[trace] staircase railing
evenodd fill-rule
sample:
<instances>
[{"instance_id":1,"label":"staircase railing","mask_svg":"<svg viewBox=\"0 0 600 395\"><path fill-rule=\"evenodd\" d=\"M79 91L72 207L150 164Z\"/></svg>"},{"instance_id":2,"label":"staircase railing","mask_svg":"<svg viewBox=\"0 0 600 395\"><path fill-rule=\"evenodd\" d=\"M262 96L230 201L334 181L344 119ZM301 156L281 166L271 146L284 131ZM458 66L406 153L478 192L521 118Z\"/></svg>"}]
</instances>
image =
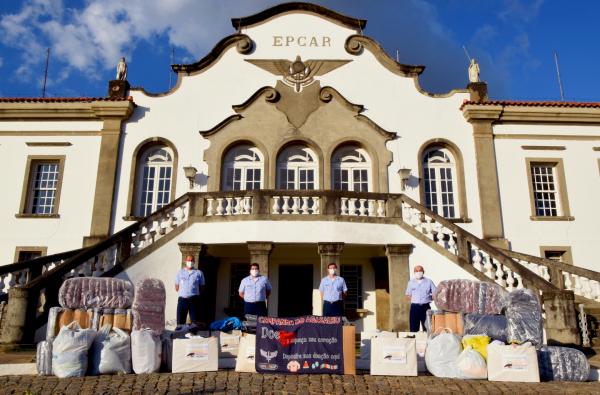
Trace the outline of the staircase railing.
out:
<instances>
[{"instance_id":1,"label":"staircase railing","mask_svg":"<svg viewBox=\"0 0 600 395\"><path fill-rule=\"evenodd\" d=\"M575 295L594 301L600 302L600 273L580 267L556 261L535 256L513 251L503 250L503 253L510 257L516 262L522 265L539 276L550 282L560 289L573 291Z\"/></svg>"},{"instance_id":2,"label":"staircase railing","mask_svg":"<svg viewBox=\"0 0 600 395\"><path fill-rule=\"evenodd\" d=\"M18 262L6 265L0 266L0 299L5 298L8 294L9 289L15 287L23 286L39 276L53 269L57 266L81 252L84 249L76 249L69 251L63 252L56 254L40 257L26 261Z\"/></svg>"}]
</instances>

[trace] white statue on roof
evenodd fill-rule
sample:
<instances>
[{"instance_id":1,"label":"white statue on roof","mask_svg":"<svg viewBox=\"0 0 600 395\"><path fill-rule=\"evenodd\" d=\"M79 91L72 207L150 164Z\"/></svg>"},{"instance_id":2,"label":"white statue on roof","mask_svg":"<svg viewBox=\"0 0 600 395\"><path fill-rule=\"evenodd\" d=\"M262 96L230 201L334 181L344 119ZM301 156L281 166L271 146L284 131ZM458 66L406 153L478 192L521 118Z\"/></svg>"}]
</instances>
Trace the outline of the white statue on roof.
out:
<instances>
[{"instance_id":1,"label":"white statue on roof","mask_svg":"<svg viewBox=\"0 0 600 395\"><path fill-rule=\"evenodd\" d=\"M470 63L468 70L469 80L470 83L475 83L480 82L480 68L478 63L476 62L475 58L471 58Z\"/></svg>"},{"instance_id":2,"label":"white statue on roof","mask_svg":"<svg viewBox=\"0 0 600 395\"><path fill-rule=\"evenodd\" d=\"M119 62L117 66L117 72L116 79L119 80L126 80L127 74L127 65L125 59L125 57L122 57Z\"/></svg>"}]
</instances>

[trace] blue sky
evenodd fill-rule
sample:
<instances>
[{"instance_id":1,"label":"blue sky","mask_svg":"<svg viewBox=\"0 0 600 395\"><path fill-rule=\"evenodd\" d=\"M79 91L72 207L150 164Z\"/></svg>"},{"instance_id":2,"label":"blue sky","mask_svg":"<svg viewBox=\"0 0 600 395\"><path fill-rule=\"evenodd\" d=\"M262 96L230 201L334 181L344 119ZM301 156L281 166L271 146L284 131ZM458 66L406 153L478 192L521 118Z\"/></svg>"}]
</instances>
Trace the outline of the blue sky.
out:
<instances>
[{"instance_id":1,"label":"blue sky","mask_svg":"<svg viewBox=\"0 0 600 395\"><path fill-rule=\"evenodd\" d=\"M400 62L427 66L420 83L431 92L444 92L454 88L463 88L467 82L467 60L461 46L466 46L472 56L480 61L482 79L489 83L490 97L500 99L533 100L560 100L553 51L558 53L566 100L600 101L600 2L588 0L368 0L323 0L314 2L350 16L369 19L364 34L374 38L393 56L399 50ZM0 96L40 96L46 49L52 47L46 96L102 96L106 94L108 80L114 78L115 65L122 54L128 58L130 83L152 92L164 92L169 86L171 48L175 48L175 63L189 63L202 57L223 37L233 33L229 18L250 15L280 2L268 0L0 0Z\"/></svg>"}]
</instances>

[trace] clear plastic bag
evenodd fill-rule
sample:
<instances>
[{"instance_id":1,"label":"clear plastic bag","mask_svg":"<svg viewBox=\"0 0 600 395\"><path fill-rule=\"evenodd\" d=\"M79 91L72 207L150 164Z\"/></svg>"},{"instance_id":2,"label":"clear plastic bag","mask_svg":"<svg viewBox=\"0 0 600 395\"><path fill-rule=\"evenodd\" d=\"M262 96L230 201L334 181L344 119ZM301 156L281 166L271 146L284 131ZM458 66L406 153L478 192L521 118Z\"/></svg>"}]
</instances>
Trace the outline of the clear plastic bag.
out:
<instances>
[{"instance_id":1,"label":"clear plastic bag","mask_svg":"<svg viewBox=\"0 0 600 395\"><path fill-rule=\"evenodd\" d=\"M429 338L425 352L425 362L428 371L437 377L441 377L454 378L458 377L458 371L456 361L461 352L461 342L459 337L449 332L444 332Z\"/></svg>"},{"instance_id":2,"label":"clear plastic bag","mask_svg":"<svg viewBox=\"0 0 600 395\"><path fill-rule=\"evenodd\" d=\"M119 373L126 374L131 373L131 345L129 335L125 332L118 328L111 328L108 324L103 326L96 336L91 349L90 368L90 373L94 375L102 374Z\"/></svg>"},{"instance_id":3,"label":"clear plastic bag","mask_svg":"<svg viewBox=\"0 0 600 395\"><path fill-rule=\"evenodd\" d=\"M487 365L485 360L479 352L470 347L466 347L456 359L456 364L459 378L466 379L487 379Z\"/></svg>"},{"instance_id":4,"label":"clear plastic bag","mask_svg":"<svg viewBox=\"0 0 600 395\"><path fill-rule=\"evenodd\" d=\"M57 337L54 339L52 347L52 370L55 375L60 378L69 377L80 377L85 376L88 365L88 351L95 337L96 333L95 329L81 329L77 323L74 322L66 326L62 327Z\"/></svg>"},{"instance_id":5,"label":"clear plastic bag","mask_svg":"<svg viewBox=\"0 0 600 395\"><path fill-rule=\"evenodd\" d=\"M503 301L507 294L505 290L497 284L485 282L466 280L447 280L440 282L433 295L433 299L436 304L437 308L447 311L466 313L493 314L500 314L503 306Z\"/></svg>"},{"instance_id":6,"label":"clear plastic bag","mask_svg":"<svg viewBox=\"0 0 600 395\"><path fill-rule=\"evenodd\" d=\"M541 306L538 298L534 291L527 289L519 289L508 294L505 304L505 313L507 320L507 339L509 343L520 343L531 342L537 349L543 344L543 320Z\"/></svg>"},{"instance_id":7,"label":"clear plastic bag","mask_svg":"<svg viewBox=\"0 0 600 395\"><path fill-rule=\"evenodd\" d=\"M161 363L162 343L159 335L150 329L144 329L140 330L134 330L131 334L131 354L133 371L137 374L158 372L160 368Z\"/></svg>"},{"instance_id":8,"label":"clear plastic bag","mask_svg":"<svg viewBox=\"0 0 600 395\"><path fill-rule=\"evenodd\" d=\"M472 314L466 314L464 317L464 335L476 335L483 334L488 336L494 340L498 340L504 343L507 341L507 318L503 315Z\"/></svg>"},{"instance_id":9,"label":"clear plastic bag","mask_svg":"<svg viewBox=\"0 0 600 395\"><path fill-rule=\"evenodd\" d=\"M537 352L541 380L546 381L587 381L590 373L590 365L584 353L578 350L566 347L548 346L544 346Z\"/></svg>"},{"instance_id":10,"label":"clear plastic bag","mask_svg":"<svg viewBox=\"0 0 600 395\"><path fill-rule=\"evenodd\" d=\"M38 374L43 375L52 375L52 341L42 341L37 345L36 362L36 366Z\"/></svg>"},{"instance_id":11,"label":"clear plastic bag","mask_svg":"<svg viewBox=\"0 0 600 395\"><path fill-rule=\"evenodd\" d=\"M133 321L133 330L139 330L143 328L149 328L161 335L165 327L165 306L166 296L164 284L161 280L153 278L149 278L137 282L135 288L135 295L132 307Z\"/></svg>"},{"instance_id":12,"label":"clear plastic bag","mask_svg":"<svg viewBox=\"0 0 600 395\"><path fill-rule=\"evenodd\" d=\"M117 308L122 309L130 307L133 299L133 285L128 281L115 278L101 277L78 277L65 280L59 290L58 300L62 307L74 309L81 308L87 309L98 308Z\"/></svg>"}]
</instances>

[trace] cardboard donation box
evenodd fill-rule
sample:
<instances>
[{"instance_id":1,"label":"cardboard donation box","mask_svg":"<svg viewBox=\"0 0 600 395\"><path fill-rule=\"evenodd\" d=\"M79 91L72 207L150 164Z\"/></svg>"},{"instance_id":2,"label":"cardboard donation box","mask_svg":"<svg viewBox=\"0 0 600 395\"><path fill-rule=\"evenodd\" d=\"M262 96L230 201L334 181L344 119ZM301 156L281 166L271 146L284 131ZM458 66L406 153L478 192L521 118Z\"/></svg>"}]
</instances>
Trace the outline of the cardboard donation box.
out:
<instances>
[{"instance_id":1,"label":"cardboard donation box","mask_svg":"<svg viewBox=\"0 0 600 395\"><path fill-rule=\"evenodd\" d=\"M236 362L235 371L240 372L256 373L255 362L256 340L256 336L251 334L246 334L242 336L241 335Z\"/></svg>"},{"instance_id":2,"label":"cardboard donation box","mask_svg":"<svg viewBox=\"0 0 600 395\"><path fill-rule=\"evenodd\" d=\"M173 339L172 366L172 372L175 373L189 372L218 371L218 337L210 337L206 338L193 336L185 339Z\"/></svg>"},{"instance_id":3,"label":"cardboard donation box","mask_svg":"<svg viewBox=\"0 0 600 395\"><path fill-rule=\"evenodd\" d=\"M519 345L501 345L492 343L487 348L488 380L493 381L528 382L540 382L537 355L536 350L531 343L526 343Z\"/></svg>"},{"instance_id":4,"label":"cardboard donation box","mask_svg":"<svg viewBox=\"0 0 600 395\"><path fill-rule=\"evenodd\" d=\"M219 331L213 332L213 335L219 337L219 358L235 358L238 354L239 345L242 332L239 330L233 330L229 332Z\"/></svg>"},{"instance_id":5,"label":"cardboard donation box","mask_svg":"<svg viewBox=\"0 0 600 395\"><path fill-rule=\"evenodd\" d=\"M356 375L356 361L355 338L356 334L355 330L355 326L351 325L344 325L343 328L343 354L344 370L344 374L352 375Z\"/></svg>"},{"instance_id":6,"label":"cardboard donation box","mask_svg":"<svg viewBox=\"0 0 600 395\"><path fill-rule=\"evenodd\" d=\"M416 342L414 338L376 338L372 340L371 351L371 375L415 376L418 376L416 346Z\"/></svg>"},{"instance_id":7,"label":"cardboard donation box","mask_svg":"<svg viewBox=\"0 0 600 395\"><path fill-rule=\"evenodd\" d=\"M47 326L46 340L52 340L57 336L61 328L68 325L73 322L76 321L81 329L93 328L93 310L75 309L71 309L59 307L52 307L49 311Z\"/></svg>"},{"instance_id":8,"label":"cardboard donation box","mask_svg":"<svg viewBox=\"0 0 600 395\"><path fill-rule=\"evenodd\" d=\"M116 328L130 332L132 328L132 314L131 309L94 309L94 326L97 328L102 328L104 325L109 324L114 328Z\"/></svg>"},{"instance_id":9,"label":"cardboard donation box","mask_svg":"<svg viewBox=\"0 0 600 395\"><path fill-rule=\"evenodd\" d=\"M431 330L432 333L436 333L440 328L448 329L455 334L462 335L464 330L462 317L460 313L443 312L445 313L434 313L431 318L432 327Z\"/></svg>"}]
</instances>

